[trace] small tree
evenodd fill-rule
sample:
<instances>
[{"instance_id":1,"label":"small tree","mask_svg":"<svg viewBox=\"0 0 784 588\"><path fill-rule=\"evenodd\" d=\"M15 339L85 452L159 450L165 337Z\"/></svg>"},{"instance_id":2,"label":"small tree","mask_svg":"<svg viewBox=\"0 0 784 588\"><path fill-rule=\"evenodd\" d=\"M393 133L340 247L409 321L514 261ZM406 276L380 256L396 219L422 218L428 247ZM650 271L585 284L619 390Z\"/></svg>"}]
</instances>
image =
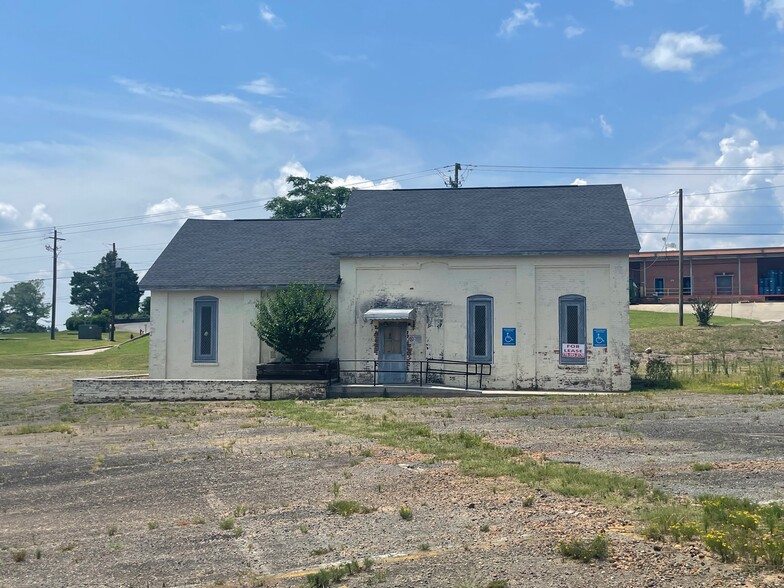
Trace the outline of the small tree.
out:
<instances>
[{"instance_id":1,"label":"small tree","mask_svg":"<svg viewBox=\"0 0 784 588\"><path fill-rule=\"evenodd\" d=\"M264 207L273 213L272 218L284 219L289 218L337 218L341 216L353 189L342 187L332 187L332 178L328 176L320 176L314 180L307 178L295 176L289 176L286 181L293 186L286 196L273 197Z\"/></svg>"},{"instance_id":2,"label":"small tree","mask_svg":"<svg viewBox=\"0 0 784 588\"><path fill-rule=\"evenodd\" d=\"M43 326L39 325L38 320L49 318L51 304L44 303L43 280L38 279L16 283L0 299L0 313L4 318L5 326L14 332L36 332L46 330Z\"/></svg>"},{"instance_id":3,"label":"small tree","mask_svg":"<svg viewBox=\"0 0 784 588\"><path fill-rule=\"evenodd\" d=\"M141 294L138 287L138 276L130 267L127 262L120 260L120 267L116 267L117 254L111 251L102 257L99 263L92 269L85 272L74 272L70 281L71 291L70 303L84 310L83 314L91 314L96 315L105 309L111 312L112 306L112 286L114 278L116 314L133 314L138 311Z\"/></svg>"},{"instance_id":4,"label":"small tree","mask_svg":"<svg viewBox=\"0 0 784 588\"><path fill-rule=\"evenodd\" d=\"M693 313L697 320L699 326L708 326L714 314L716 307L716 303L713 302L712 298L698 298L691 302Z\"/></svg>"},{"instance_id":5,"label":"small tree","mask_svg":"<svg viewBox=\"0 0 784 588\"><path fill-rule=\"evenodd\" d=\"M269 299L259 299L256 303L257 315L252 324L260 339L285 357L296 363L304 362L312 352L323 350L325 340L334 333L335 329L332 325L336 315L336 310L325 289L314 284L291 283L287 288L276 290Z\"/></svg>"}]
</instances>

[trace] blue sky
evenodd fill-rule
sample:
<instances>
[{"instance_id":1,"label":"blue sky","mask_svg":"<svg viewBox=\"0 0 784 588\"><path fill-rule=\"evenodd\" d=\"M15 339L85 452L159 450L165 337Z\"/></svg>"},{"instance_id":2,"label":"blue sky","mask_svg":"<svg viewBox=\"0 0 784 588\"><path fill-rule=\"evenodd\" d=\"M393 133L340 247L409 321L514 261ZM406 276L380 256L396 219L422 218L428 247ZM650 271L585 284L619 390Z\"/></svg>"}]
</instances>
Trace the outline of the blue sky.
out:
<instances>
[{"instance_id":1,"label":"blue sky","mask_svg":"<svg viewBox=\"0 0 784 588\"><path fill-rule=\"evenodd\" d=\"M115 241L121 256L143 275L185 218L264 218L263 202L286 190L285 175L331 175L340 183L363 187L440 187L451 163L464 163L464 186L617 183L624 185L645 251L676 241L674 190L685 189L686 248L783 245L784 225L784 0L616 0L396 2L340 1L201 2L1 1L0 15L0 293L19 280L51 277L51 258L43 246L54 225L66 239L60 259L58 318L67 318L69 272L91 268Z\"/></svg>"}]
</instances>

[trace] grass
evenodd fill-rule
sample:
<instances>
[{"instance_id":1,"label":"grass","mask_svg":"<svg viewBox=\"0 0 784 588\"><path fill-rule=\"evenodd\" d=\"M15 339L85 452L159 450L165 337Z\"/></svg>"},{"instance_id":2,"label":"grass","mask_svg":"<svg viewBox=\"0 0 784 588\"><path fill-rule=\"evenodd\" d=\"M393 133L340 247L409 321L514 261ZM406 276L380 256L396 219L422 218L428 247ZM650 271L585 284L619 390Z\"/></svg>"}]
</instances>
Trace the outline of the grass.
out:
<instances>
[{"instance_id":1,"label":"grass","mask_svg":"<svg viewBox=\"0 0 784 588\"><path fill-rule=\"evenodd\" d=\"M609 554L609 542L604 533L599 533L590 541L586 541L579 539L573 539L559 542L559 551L562 556L587 563L593 560L603 560L607 558Z\"/></svg>"},{"instance_id":2,"label":"grass","mask_svg":"<svg viewBox=\"0 0 784 588\"><path fill-rule=\"evenodd\" d=\"M375 508L363 505L356 501L346 500L333 500L327 506L327 511L332 514L339 514L345 517L347 517L353 514L367 514L375 511Z\"/></svg>"},{"instance_id":3,"label":"grass","mask_svg":"<svg viewBox=\"0 0 784 588\"><path fill-rule=\"evenodd\" d=\"M33 424L20 426L10 431L3 433L6 435L22 435L46 433L56 432L59 433L74 434L73 426L65 423L54 423L56 424L44 425L37 425Z\"/></svg>"},{"instance_id":4,"label":"grass","mask_svg":"<svg viewBox=\"0 0 784 588\"><path fill-rule=\"evenodd\" d=\"M674 313L638 310L630 309L630 326L632 330L637 329L679 327L678 314ZM714 316L711 321L711 326L743 325L758 324L759 321L748 319L734 318L718 316ZM684 305L684 327L697 327L697 321L695 316L691 312L690 306Z\"/></svg>"},{"instance_id":5,"label":"grass","mask_svg":"<svg viewBox=\"0 0 784 588\"><path fill-rule=\"evenodd\" d=\"M372 560L366 558L362 564L355 560L335 566L320 569L317 573L306 575L306 585L310 588L326 588L332 585L340 582L347 576L353 576L363 571L370 571L372 567Z\"/></svg>"},{"instance_id":6,"label":"grass","mask_svg":"<svg viewBox=\"0 0 784 588\"><path fill-rule=\"evenodd\" d=\"M458 461L462 473L479 477L509 476L530 486L546 488L563 495L591 498L617 503L636 497L644 497L650 493L650 486L641 479L582 468L574 465L555 462L540 462L528 457L520 450L509 447L500 447L485 441L477 434L466 432L437 434L423 424L366 415L359 417L341 412L346 402L328 402L310 403L291 401L264 402L260 408L318 428L342 434L375 440L385 445L418 451L432 456L436 461Z\"/></svg>"},{"instance_id":7,"label":"grass","mask_svg":"<svg viewBox=\"0 0 784 588\"><path fill-rule=\"evenodd\" d=\"M714 465L710 463L701 463L693 463L691 467L693 471L697 472L701 472L710 471L714 469Z\"/></svg>"},{"instance_id":8,"label":"grass","mask_svg":"<svg viewBox=\"0 0 784 588\"><path fill-rule=\"evenodd\" d=\"M232 517L227 517L220 520L219 525L220 530L230 530L234 528L236 520Z\"/></svg>"},{"instance_id":9,"label":"grass","mask_svg":"<svg viewBox=\"0 0 784 588\"><path fill-rule=\"evenodd\" d=\"M401 519L405 521L409 521L413 519L413 513L411 509L406 504L399 509L399 515Z\"/></svg>"},{"instance_id":10,"label":"grass","mask_svg":"<svg viewBox=\"0 0 784 588\"><path fill-rule=\"evenodd\" d=\"M55 341L51 341L46 333L28 334L9 335L0 337L0 369L69 369L92 370L122 370L126 373L146 372L148 368L149 337L144 337L117 348L91 355L75 356L57 356L48 354L110 345L108 341L88 341L76 339L74 335L60 333ZM129 333L116 331L118 342L129 341Z\"/></svg>"}]
</instances>

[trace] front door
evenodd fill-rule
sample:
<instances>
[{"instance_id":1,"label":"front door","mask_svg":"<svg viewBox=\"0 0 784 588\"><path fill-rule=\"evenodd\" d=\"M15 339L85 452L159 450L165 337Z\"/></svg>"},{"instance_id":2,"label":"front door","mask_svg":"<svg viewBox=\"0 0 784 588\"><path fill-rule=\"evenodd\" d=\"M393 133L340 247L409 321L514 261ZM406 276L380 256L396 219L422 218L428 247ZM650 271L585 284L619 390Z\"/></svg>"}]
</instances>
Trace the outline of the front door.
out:
<instances>
[{"instance_id":1,"label":"front door","mask_svg":"<svg viewBox=\"0 0 784 588\"><path fill-rule=\"evenodd\" d=\"M405 383L406 369L405 349L406 323L381 323L379 327L378 376L378 382L388 384Z\"/></svg>"}]
</instances>

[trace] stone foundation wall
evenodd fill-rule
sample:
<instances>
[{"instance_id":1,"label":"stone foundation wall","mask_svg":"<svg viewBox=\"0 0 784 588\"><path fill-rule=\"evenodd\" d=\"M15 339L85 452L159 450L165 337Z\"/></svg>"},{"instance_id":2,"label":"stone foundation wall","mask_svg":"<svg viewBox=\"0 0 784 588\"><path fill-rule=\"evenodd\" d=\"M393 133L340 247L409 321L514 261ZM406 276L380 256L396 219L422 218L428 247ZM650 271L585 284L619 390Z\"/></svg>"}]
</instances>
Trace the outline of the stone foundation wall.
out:
<instances>
[{"instance_id":1,"label":"stone foundation wall","mask_svg":"<svg viewBox=\"0 0 784 588\"><path fill-rule=\"evenodd\" d=\"M177 380L145 379L114 379L81 379L73 381L73 402L78 403L93 403L139 401L188 401L211 400L268 400L291 399L325 399L329 382L311 381L287 381L283 382L246 380Z\"/></svg>"}]
</instances>

